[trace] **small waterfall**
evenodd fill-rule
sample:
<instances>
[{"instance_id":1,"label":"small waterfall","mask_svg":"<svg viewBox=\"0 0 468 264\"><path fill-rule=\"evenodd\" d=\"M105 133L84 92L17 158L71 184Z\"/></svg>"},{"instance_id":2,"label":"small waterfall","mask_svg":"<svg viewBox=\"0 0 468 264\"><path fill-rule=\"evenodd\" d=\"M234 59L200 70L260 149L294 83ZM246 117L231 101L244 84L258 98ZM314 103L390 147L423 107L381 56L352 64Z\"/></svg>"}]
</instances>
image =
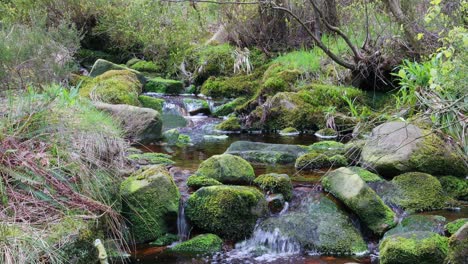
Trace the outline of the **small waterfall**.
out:
<instances>
[{"instance_id":1,"label":"small waterfall","mask_svg":"<svg viewBox=\"0 0 468 264\"><path fill-rule=\"evenodd\" d=\"M178 236L180 242L185 241L189 238L190 228L185 215L185 201L181 197L179 204L179 209L177 221Z\"/></svg>"}]
</instances>

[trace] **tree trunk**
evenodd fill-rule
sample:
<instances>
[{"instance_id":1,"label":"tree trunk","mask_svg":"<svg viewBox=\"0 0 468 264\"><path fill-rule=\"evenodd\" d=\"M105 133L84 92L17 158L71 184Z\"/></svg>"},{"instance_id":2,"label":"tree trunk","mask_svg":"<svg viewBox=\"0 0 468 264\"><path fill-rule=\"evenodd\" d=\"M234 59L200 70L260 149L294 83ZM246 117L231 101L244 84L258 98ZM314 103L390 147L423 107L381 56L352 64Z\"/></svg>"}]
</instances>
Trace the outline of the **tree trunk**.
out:
<instances>
[{"instance_id":1,"label":"tree trunk","mask_svg":"<svg viewBox=\"0 0 468 264\"><path fill-rule=\"evenodd\" d=\"M327 19L329 24L333 26L338 27L340 23L339 22L336 5L336 0L325 0L326 13L326 17Z\"/></svg>"},{"instance_id":2,"label":"tree trunk","mask_svg":"<svg viewBox=\"0 0 468 264\"><path fill-rule=\"evenodd\" d=\"M420 31L417 24L410 21L404 13L401 7L400 0L384 0L384 1L397 21L399 23L402 25L407 41L412 45L413 49L417 52L421 51L421 45L417 39L417 35Z\"/></svg>"}]
</instances>

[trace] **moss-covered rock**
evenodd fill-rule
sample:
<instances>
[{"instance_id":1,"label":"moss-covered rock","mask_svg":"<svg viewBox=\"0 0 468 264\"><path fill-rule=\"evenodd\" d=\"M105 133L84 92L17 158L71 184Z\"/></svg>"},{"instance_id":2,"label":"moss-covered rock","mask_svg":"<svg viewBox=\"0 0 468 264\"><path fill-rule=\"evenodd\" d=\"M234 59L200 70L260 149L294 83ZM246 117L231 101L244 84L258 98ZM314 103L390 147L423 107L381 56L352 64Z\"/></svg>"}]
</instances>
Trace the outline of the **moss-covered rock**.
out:
<instances>
[{"instance_id":1,"label":"moss-covered rock","mask_svg":"<svg viewBox=\"0 0 468 264\"><path fill-rule=\"evenodd\" d=\"M311 152L301 156L296 160L295 167L298 170L313 170L326 168L347 166L347 161L345 157L339 154L331 156L324 154L316 152Z\"/></svg>"},{"instance_id":2,"label":"moss-covered rock","mask_svg":"<svg viewBox=\"0 0 468 264\"><path fill-rule=\"evenodd\" d=\"M459 178L452 176L446 176L439 178L439 180L446 195L447 195L453 198L463 200L468 200L468 181L467 179Z\"/></svg>"},{"instance_id":3,"label":"moss-covered rock","mask_svg":"<svg viewBox=\"0 0 468 264\"><path fill-rule=\"evenodd\" d=\"M461 227L467 223L468 223L468 218L462 218L455 220L446 224L444 227L448 234L451 235L452 235L458 231Z\"/></svg>"},{"instance_id":4,"label":"moss-covered rock","mask_svg":"<svg viewBox=\"0 0 468 264\"><path fill-rule=\"evenodd\" d=\"M154 77L156 78L149 79L143 88L144 92L151 92L167 94L180 94L184 89L184 84L180 81L175 80L165 79L158 77Z\"/></svg>"},{"instance_id":5,"label":"moss-covered rock","mask_svg":"<svg viewBox=\"0 0 468 264\"><path fill-rule=\"evenodd\" d=\"M139 60L129 66L127 61L127 66L134 70L141 72L149 72L153 73L154 72L158 72L161 70L154 62L150 61Z\"/></svg>"},{"instance_id":6,"label":"moss-covered rock","mask_svg":"<svg viewBox=\"0 0 468 264\"><path fill-rule=\"evenodd\" d=\"M465 177L468 173L468 169L464 163L463 158L433 133L421 129L414 125L396 121L385 123L373 129L371 138L367 141L362 150L361 160L369 166L376 169L381 175L391 177L406 172L416 171L428 173L434 175L445 175L449 174L454 176Z\"/></svg>"},{"instance_id":7,"label":"moss-covered rock","mask_svg":"<svg viewBox=\"0 0 468 264\"><path fill-rule=\"evenodd\" d=\"M280 135L297 135L301 132L299 131L295 128L291 127L287 127L280 131Z\"/></svg>"},{"instance_id":8,"label":"moss-covered rock","mask_svg":"<svg viewBox=\"0 0 468 264\"><path fill-rule=\"evenodd\" d=\"M115 105L98 102L93 103L97 109L110 113L116 121L120 123L124 129L125 136L133 142L144 144L152 143L162 138L162 118L158 111L148 108L144 108L127 105Z\"/></svg>"},{"instance_id":9,"label":"moss-covered rock","mask_svg":"<svg viewBox=\"0 0 468 264\"><path fill-rule=\"evenodd\" d=\"M349 163L352 164L357 164L361 157L361 153L362 149L365 144L365 140L357 140L349 142L344 146L344 153L343 155L347 158Z\"/></svg>"},{"instance_id":10,"label":"moss-covered rock","mask_svg":"<svg viewBox=\"0 0 468 264\"><path fill-rule=\"evenodd\" d=\"M172 129L165 131L163 134L164 141L169 145L173 146L177 146L181 147L186 145L190 143L191 141L190 136L184 134L180 134L178 130L176 129Z\"/></svg>"},{"instance_id":11,"label":"moss-covered rock","mask_svg":"<svg viewBox=\"0 0 468 264\"><path fill-rule=\"evenodd\" d=\"M338 136L338 132L331 128L324 128L315 132L315 135L320 138L336 138Z\"/></svg>"},{"instance_id":12,"label":"moss-covered rock","mask_svg":"<svg viewBox=\"0 0 468 264\"><path fill-rule=\"evenodd\" d=\"M442 263L447 254L448 246L448 239L435 233L424 231L420 232L409 232L386 237L380 244L379 248L380 250L380 263L385 264L411 264L416 263L427 264Z\"/></svg>"},{"instance_id":13,"label":"moss-covered rock","mask_svg":"<svg viewBox=\"0 0 468 264\"><path fill-rule=\"evenodd\" d=\"M111 62L103 59L98 59L94 64L89 74L90 77L96 77L103 74L104 73L111 70L124 70L129 71L135 74L137 78L143 86L146 82L146 79L141 73L137 71Z\"/></svg>"},{"instance_id":14,"label":"moss-covered rock","mask_svg":"<svg viewBox=\"0 0 468 264\"><path fill-rule=\"evenodd\" d=\"M460 228L459 228L457 232L450 237L449 242L449 246L447 258L445 260L444 264L463 264L468 263L468 223L466 223Z\"/></svg>"},{"instance_id":15,"label":"moss-covered rock","mask_svg":"<svg viewBox=\"0 0 468 264\"><path fill-rule=\"evenodd\" d=\"M225 120L219 124L215 126L216 129L222 131L239 131L241 130L241 126L238 118L233 116L229 117Z\"/></svg>"},{"instance_id":16,"label":"moss-covered rock","mask_svg":"<svg viewBox=\"0 0 468 264\"><path fill-rule=\"evenodd\" d=\"M253 167L245 160L237 156L229 154L223 154L221 155L215 155L202 162L199 167L196 173L197 175L206 177L214 179L222 183L227 184L237 184L241 185L246 184L251 184L255 178Z\"/></svg>"},{"instance_id":17,"label":"moss-covered rock","mask_svg":"<svg viewBox=\"0 0 468 264\"><path fill-rule=\"evenodd\" d=\"M201 113L209 115L210 113L210 107L207 101L206 100L198 99L184 98L183 101L185 108L189 113L191 115L195 115Z\"/></svg>"},{"instance_id":18,"label":"moss-covered rock","mask_svg":"<svg viewBox=\"0 0 468 264\"><path fill-rule=\"evenodd\" d=\"M272 144L256 142L244 141L237 141L232 143L225 153L239 156L251 162L259 163L272 164L277 164L275 163L283 164L294 163L296 159L300 156L304 154L308 151L307 147L295 145L279 144Z\"/></svg>"},{"instance_id":19,"label":"moss-covered rock","mask_svg":"<svg viewBox=\"0 0 468 264\"><path fill-rule=\"evenodd\" d=\"M222 183L212 178L211 178L204 176L194 175L192 175L188 177L187 182L187 186L196 189L200 189L198 188L209 186L222 185Z\"/></svg>"},{"instance_id":20,"label":"moss-covered rock","mask_svg":"<svg viewBox=\"0 0 468 264\"><path fill-rule=\"evenodd\" d=\"M340 142L334 141L319 141L309 146L310 150L315 152L331 154L343 154L344 152L344 144Z\"/></svg>"},{"instance_id":21,"label":"moss-covered rock","mask_svg":"<svg viewBox=\"0 0 468 264\"><path fill-rule=\"evenodd\" d=\"M263 174L259 176L254 180L254 184L256 185L265 192L277 194L277 193L282 194L284 198L288 201L292 198L292 191L293 187L290 179L288 175L286 174L268 173L270 174Z\"/></svg>"},{"instance_id":22,"label":"moss-covered rock","mask_svg":"<svg viewBox=\"0 0 468 264\"><path fill-rule=\"evenodd\" d=\"M411 215L406 217L395 227L386 232L384 236L387 236L409 232L418 231L426 231L436 233L442 235L444 234L444 225L446 222L446 218L441 216L435 215Z\"/></svg>"},{"instance_id":23,"label":"moss-covered rock","mask_svg":"<svg viewBox=\"0 0 468 264\"><path fill-rule=\"evenodd\" d=\"M407 173L397 176L392 181L397 190L389 194L392 203L408 211L414 212L415 211L422 211L439 209L443 207L446 200L443 194L442 187L439 181L434 177L428 174L415 172L411 173Z\"/></svg>"},{"instance_id":24,"label":"moss-covered rock","mask_svg":"<svg viewBox=\"0 0 468 264\"><path fill-rule=\"evenodd\" d=\"M153 153L147 152L149 153L140 153L130 154L127 158L132 161L140 165L171 165L175 163L175 162L171 160L171 156L166 154L160 153Z\"/></svg>"},{"instance_id":25,"label":"moss-covered rock","mask_svg":"<svg viewBox=\"0 0 468 264\"><path fill-rule=\"evenodd\" d=\"M305 201L298 210L289 212L278 217L271 217L260 223L258 229L267 232L279 232L280 235L288 237L299 244L304 250L312 250L320 254L349 255L364 254L367 250L367 246L360 233L353 225L348 216L338 208L336 204L323 194L316 195L318 196Z\"/></svg>"},{"instance_id":26,"label":"moss-covered rock","mask_svg":"<svg viewBox=\"0 0 468 264\"><path fill-rule=\"evenodd\" d=\"M180 195L179 191L172 177L164 167L156 165L138 171L123 181L120 188L120 193L124 202L122 211L126 218L130 224L130 231L137 243L151 241L156 239L172 230L177 219Z\"/></svg>"},{"instance_id":27,"label":"moss-covered rock","mask_svg":"<svg viewBox=\"0 0 468 264\"><path fill-rule=\"evenodd\" d=\"M233 98L241 96L252 96L259 88L258 74L253 73L248 75L240 75L228 78L224 77L211 77L206 80L203 84L200 91L204 95L209 96L215 98Z\"/></svg>"},{"instance_id":28,"label":"moss-covered rock","mask_svg":"<svg viewBox=\"0 0 468 264\"><path fill-rule=\"evenodd\" d=\"M351 166L353 167L347 167L354 172L359 176L360 176L362 180L363 180L367 183L372 182L380 182L385 181L385 180L376 174L369 171L363 168L355 166Z\"/></svg>"},{"instance_id":29,"label":"moss-covered rock","mask_svg":"<svg viewBox=\"0 0 468 264\"><path fill-rule=\"evenodd\" d=\"M354 212L355 212L362 221L371 230L376 234L381 235L388 229L394 226L396 218L394 213L381 199L361 178L358 174L347 168L340 168L326 174L322 181L323 187L341 201Z\"/></svg>"},{"instance_id":30,"label":"moss-covered rock","mask_svg":"<svg viewBox=\"0 0 468 264\"><path fill-rule=\"evenodd\" d=\"M166 246L171 244L179 240L179 238L177 235L169 233L166 234L160 237L154 241L149 243L150 245L155 246Z\"/></svg>"},{"instance_id":31,"label":"moss-covered rock","mask_svg":"<svg viewBox=\"0 0 468 264\"><path fill-rule=\"evenodd\" d=\"M90 98L95 101L99 101L114 104L118 104L139 105L138 97L142 90L142 86L135 74L127 70L110 70L96 77L83 82L80 87L79 94L82 96Z\"/></svg>"},{"instance_id":32,"label":"moss-covered rock","mask_svg":"<svg viewBox=\"0 0 468 264\"><path fill-rule=\"evenodd\" d=\"M162 111L165 101L164 99L158 98L153 97L144 95L140 95L138 98L142 106L142 107L149 108L153 109L161 113L162 113Z\"/></svg>"},{"instance_id":33,"label":"moss-covered rock","mask_svg":"<svg viewBox=\"0 0 468 264\"><path fill-rule=\"evenodd\" d=\"M221 251L223 242L221 238L216 235L212 234L203 234L195 237L187 241L182 242L170 248L170 252L177 253L188 254L192 255L193 254L212 254Z\"/></svg>"},{"instance_id":34,"label":"moss-covered rock","mask_svg":"<svg viewBox=\"0 0 468 264\"><path fill-rule=\"evenodd\" d=\"M230 186L223 185L215 186L203 187L190 196L187 202L186 211L186 215L195 226L202 230L219 235L224 238L236 240L243 239L251 234L258 218L263 216L267 211L267 206L263 194L254 188L241 186Z\"/></svg>"},{"instance_id":35,"label":"moss-covered rock","mask_svg":"<svg viewBox=\"0 0 468 264\"><path fill-rule=\"evenodd\" d=\"M222 116L226 116L234 112L236 108L246 102L246 100L244 97L240 97L235 99L234 100L224 104L217 107L215 107L213 114L215 116L221 117Z\"/></svg>"},{"instance_id":36,"label":"moss-covered rock","mask_svg":"<svg viewBox=\"0 0 468 264\"><path fill-rule=\"evenodd\" d=\"M195 84L200 85L211 76L228 76L233 74L234 59L232 55L235 49L235 48L227 44L223 44L219 45L207 45L199 47L197 49L194 53L195 60L194 63L196 68L196 75L194 79Z\"/></svg>"}]
</instances>

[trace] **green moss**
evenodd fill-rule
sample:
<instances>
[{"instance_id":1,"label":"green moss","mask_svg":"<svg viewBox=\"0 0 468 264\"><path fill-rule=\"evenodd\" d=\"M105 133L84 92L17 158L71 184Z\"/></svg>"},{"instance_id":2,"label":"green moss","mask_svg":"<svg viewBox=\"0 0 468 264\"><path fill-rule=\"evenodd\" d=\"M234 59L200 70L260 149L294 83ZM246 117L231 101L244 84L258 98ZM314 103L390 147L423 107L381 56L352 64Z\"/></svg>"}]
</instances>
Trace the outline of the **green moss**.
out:
<instances>
[{"instance_id":1,"label":"green moss","mask_svg":"<svg viewBox=\"0 0 468 264\"><path fill-rule=\"evenodd\" d=\"M312 170L325 168L336 167L347 166L347 161L345 157L339 154L331 156L331 157L321 153L317 152L311 152L301 156L297 159L295 164L295 168L299 170Z\"/></svg>"},{"instance_id":2,"label":"green moss","mask_svg":"<svg viewBox=\"0 0 468 264\"><path fill-rule=\"evenodd\" d=\"M393 178L392 183L396 185L397 191L392 198L392 202L406 210L411 211L419 211L439 209L443 207L446 199L443 195L442 187L439 181L434 177L428 174L415 172L405 173Z\"/></svg>"},{"instance_id":3,"label":"green moss","mask_svg":"<svg viewBox=\"0 0 468 264\"><path fill-rule=\"evenodd\" d=\"M122 182L120 189L120 194L124 202L122 210L123 214L130 223L130 231L137 243L154 240L170 231L177 218L179 206L180 193L173 179L166 169L162 166L156 165L139 170Z\"/></svg>"},{"instance_id":4,"label":"green moss","mask_svg":"<svg viewBox=\"0 0 468 264\"><path fill-rule=\"evenodd\" d=\"M429 232L407 232L409 233L400 234L387 237L382 241L379 247L380 251L380 263L385 264L412 264L416 263L425 264L443 263L448 251L448 239L437 234Z\"/></svg>"},{"instance_id":5,"label":"green moss","mask_svg":"<svg viewBox=\"0 0 468 264\"><path fill-rule=\"evenodd\" d=\"M234 112L236 108L246 102L246 99L243 97L239 97L232 101L222 105L215 108L213 115L216 116L220 117L221 116L226 116Z\"/></svg>"},{"instance_id":6,"label":"green moss","mask_svg":"<svg viewBox=\"0 0 468 264\"><path fill-rule=\"evenodd\" d=\"M290 127L288 127L282 130L281 131L280 133L284 134L299 133L299 132L296 128Z\"/></svg>"},{"instance_id":7,"label":"green moss","mask_svg":"<svg viewBox=\"0 0 468 264\"><path fill-rule=\"evenodd\" d=\"M436 135L428 131L423 131L424 136L422 141L418 143L418 149L410 156L409 163L411 167L415 171L419 171L431 174L432 175L445 175L450 174L459 177L465 177L468 173L468 168L464 162L462 157L455 151L446 148L446 143Z\"/></svg>"},{"instance_id":8,"label":"green moss","mask_svg":"<svg viewBox=\"0 0 468 264\"><path fill-rule=\"evenodd\" d=\"M267 206L263 194L254 188L250 187L221 185L215 186L203 187L190 196L187 202L186 215L195 226L202 230L219 235L224 238L236 240L243 239L251 234L258 218L264 215L267 211Z\"/></svg>"},{"instance_id":9,"label":"green moss","mask_svg":"<svg viewBox=\"0 0 468 264\"><path fill-rule=\"evenodd\" d=\"M200 47L196 50L194 55L197 72L194 80L196 85L200 85L211 76L228 76L233 74L234 59L232 55L235 48L227 44L220 45L208 45Z\"/></svg>"},{"instance_id":10,"label":"green moss","mask_svg":"<svg viewBox=\"0 0 468 264\"><path fill-rule=\"evenodd\" d=\"M130 66L129 67L132 69L142 72L159 72L161 69L155 63L150 61L145 61L141 60L137 62ZM127 65L128 66L128 62Z\"/></svg>"},{"instance_id":11,"label":"green moss","mask_svg":"<svg viewBox=\"0 0 468 264\"><path fill-rule=\"evenodd\" d=\"M288 175L284 174L268 173L270 174L263 174L259 176L254 180L254 184L256 185L265 192L277 194L277 193L282 194L285 200L289 201L292 197L292 191L293 187L290 179Z\"/></svg>"},{"instance_id":12,"label":"green moss","mask_svg":"<svg viewBox=\"0 0 468 264\"><path fill-rule=\"evenodd\" d=\"M211 178L204 176L195 175L191 175L187 180L187 186L193 188L197 189L203 187L209 186L222 185L222 183L212 178Z\"/></svg>"},{"instance_id":13,"label":"green moss","mask_svg":"<svg viewBox=\"0 0 468 264\"><path fill-rule=\"evenodd\" d=\"M468 249L468 225L466 222L457 232L450 237L449 242L449 248L447 257L444 263L451 264L463 264L467 263Z\"/></svg>"},{"instance_id":14,"label":"green moss","mask_svg":"<svg viewBox=\"0 0 468 264\"><path fill-rule=\"evenodd\" d=\"M467 223L468 223L468 218L461 218L456 220L455 220L445 225L445 230L447 230L448 234L451 235L452 235L458 231L461 227Z\"/></svg>"},{"instance_id":15,"label":"green moss","mask_svg":"<svg viewBox=\"0 0 468 264\"><path fill-rule=\"evenodd\" d=\"M144 87L144 91L147 92L151 92L167 94L180 94L184 89L184 84L180 81L175 80L165 79L158 77L156 77L149 80L148 81Z\"/></svg>"},{"instance_id":16,"label":"green moss","mask_svg":"<svg viewBox=\"0 0 468 264\"><path fill-rule=\"evenodd\" d=\"M238 75L230 78L224 77L211 77L204 82L201 88L201 94L208 96L215 98L233 98L241 96L252 96L259 87L259 83L257 79L258 74L250 74L248 75Z\"/></svg>"},{"instance_id":17,"label":"green moss","mask_svg":"<svg viewBox=\"0 0 468 264\"><path fill-rule=\"evenodd\" d=\"M462 178L458 178L453 176L446 176L439 178L439 180L445 193L449 196L456 199L467 200L468 200L468 180Z\"/></svg>"},{"instance_id":18,"label":"green moss","mask_svg":"<svg viewBox=\"0 0 468 264\"><path fill-rule=\"evenodd\" d=\"M338 136L337 130L336 132L334 129L328 128L324 128L319 130L314 134L324 137L334 137Z\"/></svg>"},{"instance_id":19,"label":"green moss","mask_svg":"<svg viewBox=\"0 0 468 264\"><path fill-rule=\"evenodd\" d=\"M225 131L239 131L241 130L241 126L239 121L237 117L234 117L232 116L230 117L214 127L218 130Z\"/></svg>"},{"instance_id":20,"label":"green moss","mask_svg":"<svg viewBox=\"0 0 468 264\"><path fill-rule=\"evenodd\" d=\"M128 159L137 163L141 165L149 165L147 164L156 165L171 165L175 163L175 162L171 160L171 156L166 154L160 153L144 153L140 154L139 153L135 154L132 154L127 157Z\"/></svg>"},{"instance_id":21,"label":"green moss","mask_svg":"<svg viewBox=\"0 0 468 264\"><path fill-rule=\"evenodd\" d=\"M411 215L406 217L394 228L386 232L384 236L387 236L409 232L418 231L425 231L432 232L440 234L443 234L443 227L446 222L446 218L441 216L435 215Z\"/></svg>"},{"instance_id":22,"label":"green moss","mask_svg":"<svg viewBox=\"0 0 468 264\"><path fill-rule=\"evenodd\" d=\"M220 155L215 155L204 161L200 165L196 173L197 175L202 176L214 179L222 183L227 184L251 184L255 178L253 167L245 160L237 156L229 154L224 154Z\"/></svg>"},{"instance_id":23,"label":"green moss","mask_svg":"<svg viewBox=\"0 0 468 264\"><path fill-rule=\"evenodd\" d=\"M150 245L155 246L166 246L171 244L179 240L179 238L177 235L169 233L165 234L154 241L149 243Z\"/></svg>"},{"instance_id":24,"label":"green moss","mask_svg":"<svg viewBox=\"0 0 468 264\"><path fill-rule=\"evenodd\" d=\"M104 73L111 70L124 70L129 71L135 74L141 84L145 84L146 82L146 77L145 77L139 72L121 65L115 64L109 61L107 61L103 59L98 59L94 64L90 72L89 76L92 77L96 77L103 74Z\"/></svg>"},{"instance_id":25,"label":"green moss","mask_svg":"<svg viewBox=\"0 0 468 264\"><path fill-rule=\"evenodd\" d=\"M369 171L365 169L360 167L355 166L353 167L347 167L361 177L361 179L365 181L366 183L371 182L380 182L385 181L385 180L376 174Z\"/></svg>"},{"instance_id":26,"label":"green moss","mask_svg":"<svg viewBox=\"0 0 468 264\"><path fill-rule=\"evenodd\" d=\"M135 74L126 70L110 70L92 79L83 82L80 87L79 94L82 96L107 103L118 104L139 105L138 97L141 92L142 87Z\"/></svg>"},{"instance_id":27,"label":"green moss","mask_svg":"<svg viewBox=\"0 0 468 264\"><path fill-rule=\"evenodd\" d=\"M185 134L179 134L177 145L179 146L183 146L189 144L190 144L191 140L190 136Z\"/></svg>"},{"instance_id":28,"label":"green moss","mask_svg":"<svg viewBox=\"0 0 468 264\"><path fill-rule=\"evenodd\" d=\"M322 181L322 187L332 194L358 215L358 216L368 227L371 230L376 234L381 235L386 230L394 226L395 224L395 214L388 206L384 204L380 197L353 171L347 168L340 168L326 174Z\"/></svg>"},{"instance_id":29,"label":"green moss","mask_svg":"<svg viewBox=\"0 0 468 264\"><path fill-rule=\"evenodd\" d=\"M344 149L344 144L340 142L334 141L319 141L309 146L309 149L315 151L319 151L326 152L330 150L339 151L345 150Z\"/></svg>"},{"instance_id":30,"label":"green moss","mask_svg":"<svg viewBox=\"0 0 468 264\"><path fill-rule=\"evenodd\" d=\"M139 62L143 60L137 58L133 58L129 60L128 60L126 64L127 67L130 67Z\"/></svg>"},{"instance_id":31,"label":"green moss","mask_svg":"<svg viewBox=\"0 0 468 264\"><path fill-rule=\"evenodd\" d=\"M195 115L201 113L206 114L210 114L210 107L207 101L202 99L183 98L183 102L184 106L187 111L188 111L190 115Z\"/></svg>"},{"instance_id":32,"label":"green moss","mask_svg":"<svg viewBox=\"0 0 468 264\"><path fill-rule=\"evenodd\" d=\"M144 95L140 95L138 98L142 106L142 107L149 108L153 109L161 113L162 113L163 106L165 102L165 100L164 99L156 98L149 96Z\"/></svg>"},{"instance_id":33,"label":"green moss","mask_svg":"<svg viewBox=\"0 0 468 264\"><path fill-rule=\"evenodd\" d=\"M212 234L202 234L204 235L199 235L187 241L178 244L171 248L170 249L171 252L179 253L192 254L212 254L221 251L223 242L221 238L216 235Z\"/></svg>"},{"instance_id":34,"label":"green moss","mask_svg":"<svg viewBox=\"0 0 468 264\"><path fill-rule=\"evenodd\" d=\"M351 163L355 163L360 160L362 148L365 144L365 141L363 140L357 140L347 143L344 147L344 151L343 155L349 160L347 161Z\"/></svg>"}]
</instances>

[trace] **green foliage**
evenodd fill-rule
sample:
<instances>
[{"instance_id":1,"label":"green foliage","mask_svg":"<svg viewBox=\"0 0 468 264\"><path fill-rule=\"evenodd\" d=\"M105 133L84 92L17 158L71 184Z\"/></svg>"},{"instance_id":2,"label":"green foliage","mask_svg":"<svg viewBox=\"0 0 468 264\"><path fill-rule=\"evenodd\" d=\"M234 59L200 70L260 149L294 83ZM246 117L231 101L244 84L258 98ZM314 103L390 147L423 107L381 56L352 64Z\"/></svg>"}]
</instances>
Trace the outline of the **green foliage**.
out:
<instances>
[{"instance_id":1,"label":"green foliage","mask_svg":"<svg viewBox=\"0 0 468 264\"><path fill-rule=\"evenodd\" d=\"M292 198L292 191L293 187L290 179L288 175L282 174L271 173L269 174L263 174L259 176L254 180L254 184L256 185L265 192L276 194L278 193L283 195L284 199L288 201Z\"/></svg>"},{"instance_id":2,"label":"green foliage","mask_svg":"<svg viewBox=\"0 0 468 264\"><path fill-rule=\"evenodd\" d=\"M203 234L195 237L187 241L178 244L171 248L170 249L171 252L190 254L210 254L218 252L222 250L223 240L216 235L212 234Z\"/></svg>"},{"instance_id":3,"label":"green foliage","mask_svg":"<svg viewBox=\"0 0 468 264\"><path fill-rule=\"evenodd\" d=\"M461 218L459 219L458 219L446 224L444 227L450 235L452 235L458 231L461 227L467 223L468 223L468 218Z\"/></svg>"},{"instance_id":4,"label":"green foliage","mask_svg":"<svg viewBox=\"0 0 468 264\"><path fill-rule=\"evenodd\" d=\"M137 97L139 98L138 99L142 106L142 107L154 109L160 113L162 113L162 111L165 101L164 99L152 97L152 96L141 95Z\"/></svg>"},{"instance_id":5,"label":"green foliage","mask_svg":"<svg viewBox=\"0 0 468 264\"><path fill-rule=\"evenodd\" d=\"M156 78L149 79L147 82L144 87L144 91L147 92L151 92L169 94L179 94L183 91L184 87L184 84L180 81L175 80L165 79L158 77L154 77Z\"/></svg>"},{"instance_id":6,"label":"green foliage","mask_svg":"<svg viewBox=\"0 0 468 264\"><path fill-rule=\"evenodd\" d=\"M266 214L267 210L267 206L263 194L256 189L251 187L221 185L215 186L203 187L191 195L187 202L186 215L194 225L202 230L216 234L227 239L238 240L243 239L251 234L258 218Z\"/></svg>"},{"instance_id":7,"label":"green foliage","mask_svg":"<svg viewBox=\"0 0 468 264\"><path fill-rule=\"evenodd\" d=\"M225 120L219 124L214 127L218 130L225 131L239 131L241 130L241 126L238 118L233 116L232 116L230 117L229 117Z\"/></svg>"},{"instance_id":8,"label":"green foliage","mask_svg":"<svg viewBox=\"0 0 468 264\"><path fill-rule=\"evenodd\" d=\"M100 101L113 104L118 104L139 105L138 97L142 90L142 86L135 74L129 71L123 70L110 70L92 79L81 84L80 95L87 97L95 101Z\"/></svg>"}]
</instances>

